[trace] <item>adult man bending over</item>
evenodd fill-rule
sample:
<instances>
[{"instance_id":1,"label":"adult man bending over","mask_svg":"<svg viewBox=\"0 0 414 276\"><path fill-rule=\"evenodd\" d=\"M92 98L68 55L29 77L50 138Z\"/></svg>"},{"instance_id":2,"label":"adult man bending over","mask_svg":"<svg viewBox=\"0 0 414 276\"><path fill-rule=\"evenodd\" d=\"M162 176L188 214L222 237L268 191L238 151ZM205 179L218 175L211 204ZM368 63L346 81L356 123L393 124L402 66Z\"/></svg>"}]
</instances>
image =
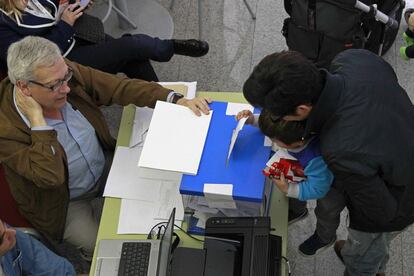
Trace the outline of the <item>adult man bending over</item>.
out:
<instances>
[{"instance_id":1,"label":"adult man bending over","mask_svg":"<svg viewBox=\"0 0 414 276\"><path fill-rule=\"evenodd\" d=\"M414 222L414 108L407 94L399 84L396 75L391 66L380 57L365 50L347 50L338 55L332 62L329 72L325 70L318 70L316 66L299 53L291 51L272 54L264 58L256 67L244 85L244 95L250 103L264 107L273 113L274 119L281 116L286 120L307 120L305 136L319 135L322 155L329 168L336 178L332 188L339 199L331 202L331 207L341 210L343 201L348 208L350 217L349 233L347 241L337 241L335 248L338 255L344 261L346 268L345 275L385 275L385 266L389 257L389 247L391 239L400 231ZM335 231L337 225L327 226Z\"/></svg>"},{"instance_id":2,"label":"adult man bending over","mask_svg":"<svg viewBox=\"0 0 414 276\"><path fill-rule=\"evenodd\" d=\"M169 101L189 107L198 115L209 112L208 100L201 98L190 100L185 99L157 84L135 79L122 78L86 67L63 59L58 47L48 40L37 37L28 37L9 46L7 61L9 78L0 83L0 162L5 166L5 173L13 195L17 202L21 213L32 223L34 227L50 238L58 240L64 239L78 247L87 256L92 256L98 228L98 220L90 201L97 198L105 182L110 162L110 156L115 146L115 141L111 136L103 116L97 106L116 104L154 107L157 100Z\"/></svg>"}]
</instances>

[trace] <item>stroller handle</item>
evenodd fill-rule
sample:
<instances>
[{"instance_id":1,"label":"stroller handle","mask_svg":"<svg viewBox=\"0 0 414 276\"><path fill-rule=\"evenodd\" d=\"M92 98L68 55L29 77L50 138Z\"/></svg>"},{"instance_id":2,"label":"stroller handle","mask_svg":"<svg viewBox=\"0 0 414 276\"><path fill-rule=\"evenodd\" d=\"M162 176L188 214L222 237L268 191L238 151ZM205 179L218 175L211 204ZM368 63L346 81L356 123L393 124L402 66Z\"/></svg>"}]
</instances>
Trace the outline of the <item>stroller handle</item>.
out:
<instances>
[{"instance_id":1,"label":"stroller handle","mask_svg":"<svg viewBox=\"0 0 414 276\"><path fill-rule=\"evenodd\" d=\"M394 19L388 16L377 9L376 5L371 5L369 6L359 1L356 1L354 7L366 13L368 13L372 12L375 17L375 19L385 24L389 27L393 29L397 29L399 25L398 26L398 22Z\"/></svg>"}]
</instances>

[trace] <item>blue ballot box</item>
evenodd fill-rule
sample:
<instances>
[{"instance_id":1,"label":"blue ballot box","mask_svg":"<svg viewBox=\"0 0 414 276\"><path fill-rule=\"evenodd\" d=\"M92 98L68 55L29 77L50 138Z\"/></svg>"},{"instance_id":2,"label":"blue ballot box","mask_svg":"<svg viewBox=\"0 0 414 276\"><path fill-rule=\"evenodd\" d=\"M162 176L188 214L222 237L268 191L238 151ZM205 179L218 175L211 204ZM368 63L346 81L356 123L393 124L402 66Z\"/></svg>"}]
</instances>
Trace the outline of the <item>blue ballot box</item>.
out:
<instances>
[{"instance_id":1,"label":"blue ballot box","mask_svg":"<svg viewBox=\"0 0 414 276\"><path fill-rule=\"evenodd\" d=\"M227 102L213 102L210 107L213 111L212 117L200 163L197 175L184 175L180 187L181 194L191 196L184 199L184 204L189 203L192 209L208 212L220 211L225 215L238 216L256 216L265 214L267 207L267 199L270 193L271 185L266 185L266 177L261 173L270 156L271 146L264 146L265 137L258 128L246 124L239 133L228 163L227 158L233 131L238 123L233 116L226 115ZM223 194L222 186L231 187L231 193L227 188Z\"/></svg>"}]
</instances>

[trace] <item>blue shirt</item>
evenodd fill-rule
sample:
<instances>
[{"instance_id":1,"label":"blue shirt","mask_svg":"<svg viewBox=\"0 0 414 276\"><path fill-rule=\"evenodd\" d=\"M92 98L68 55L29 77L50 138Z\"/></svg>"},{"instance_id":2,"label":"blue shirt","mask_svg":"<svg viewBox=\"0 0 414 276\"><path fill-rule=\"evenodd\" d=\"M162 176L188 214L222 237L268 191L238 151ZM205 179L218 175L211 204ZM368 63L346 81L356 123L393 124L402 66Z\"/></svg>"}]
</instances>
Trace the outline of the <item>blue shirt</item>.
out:
<instances>
[{"instance_id":1,"label":"blue shirt","mask_svg":"<svg viewBox=\"0 0 414 276\"><path fill-rule=\"evenodd\" d=\"M298 150L288 150L289 154L296 158L304 169L304 175L306 176L306 180L302 181L297 184L293 184L289 185L288 195L291 194L296 195L299 200L303 201L313 199L318 199L324 197L329 190L332 184L334 178L332 173L328 168L321 155L319 143L319 139L316 137L311 140L302 148Z\"/></svg>"},{"instance_id":2,"label":"blue shirt","mask_svg":"<svg viewBox=\"0 0 414 276\"><path fill-rule=\"evenodd\" d=\"M62 110L63 120L58 120L45 118L48 125L54 128L57 133L58 140L63 147L66 153L68 162L69 184L70 198L72 199L81 196L92 188L100 177L102 173L105 163L105 158L94 129L88 121L78 110L74 110L70 103L66 103Z\"/></svg>"}]
</instances>

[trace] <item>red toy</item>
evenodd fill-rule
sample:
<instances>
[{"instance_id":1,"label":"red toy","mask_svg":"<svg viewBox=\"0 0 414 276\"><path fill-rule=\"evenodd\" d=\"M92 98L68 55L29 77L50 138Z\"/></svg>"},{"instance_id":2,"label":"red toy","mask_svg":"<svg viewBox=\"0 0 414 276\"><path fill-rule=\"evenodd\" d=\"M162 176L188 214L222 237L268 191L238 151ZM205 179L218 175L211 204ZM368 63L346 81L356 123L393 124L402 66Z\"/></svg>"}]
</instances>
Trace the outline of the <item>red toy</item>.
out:
<instances>
[{"instance_id":1,"label":"red toy","mask_svg":"<svg viewBox=\"0 0 414 276\"><path fill-rule=\"evenodd\" d=\"M275 162L270 166L272 167L267 167L262 171L264 175L270 178L275 178L279 179L281 174L282 174L286 177L284 178L293 182L299 182L303 180L305 178L304 171L300 164L297 160L285 159L281 158L279 162Z\"/></svg>"}]
</instances>

